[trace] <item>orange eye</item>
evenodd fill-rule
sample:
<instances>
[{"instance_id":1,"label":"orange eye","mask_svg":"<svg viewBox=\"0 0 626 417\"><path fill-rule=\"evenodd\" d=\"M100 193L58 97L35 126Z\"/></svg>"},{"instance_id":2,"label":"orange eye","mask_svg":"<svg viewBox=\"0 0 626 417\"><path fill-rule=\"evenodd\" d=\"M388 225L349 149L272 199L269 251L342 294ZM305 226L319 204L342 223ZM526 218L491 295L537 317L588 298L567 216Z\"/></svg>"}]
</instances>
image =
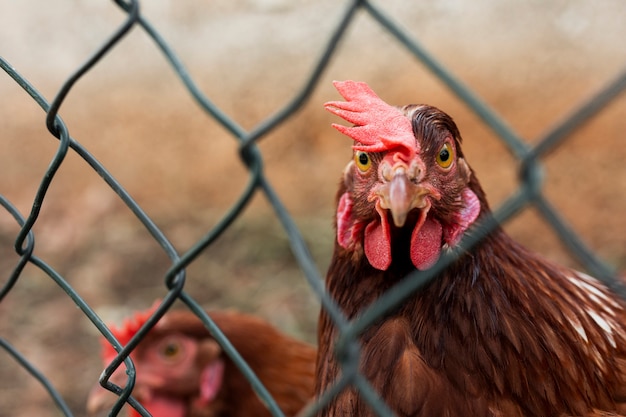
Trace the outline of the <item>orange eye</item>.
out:
<instances>
[{"instance_id":1,"label":"orange eye","mask_svg":"<svg viewBox=\"0 0 626 417\"><path fill-rule=\"evenodd\" d=\"M182 347L180 343L173 341L169 341L171 342L166 343L162 346L161 353L161 354L165 359L172 360L176 358L182 351Z\"/></svg>"},{"instance_id":2,"label":"orange eye","mask_svg":"<svg viewBox=\"0 0 626 417\"><path fill-rule=\"evenodd\" d=\"M446 169L451 166L454 159L453 150L449 143L445 143L441 148L436 158L437 164L442 168Z\"/></svg>"},{"instance_id":3,"label":"orange eye","mask_svg":"<svg viewBox=\"0 0 626 417\"><path fill-rule=\"evenodd\" d=\"M360 171L365 172L369 170L372 164L371 159L367 153L361 151L357 151L354 156L354 160L357 166Z\"/></svg>"}]
</instances>

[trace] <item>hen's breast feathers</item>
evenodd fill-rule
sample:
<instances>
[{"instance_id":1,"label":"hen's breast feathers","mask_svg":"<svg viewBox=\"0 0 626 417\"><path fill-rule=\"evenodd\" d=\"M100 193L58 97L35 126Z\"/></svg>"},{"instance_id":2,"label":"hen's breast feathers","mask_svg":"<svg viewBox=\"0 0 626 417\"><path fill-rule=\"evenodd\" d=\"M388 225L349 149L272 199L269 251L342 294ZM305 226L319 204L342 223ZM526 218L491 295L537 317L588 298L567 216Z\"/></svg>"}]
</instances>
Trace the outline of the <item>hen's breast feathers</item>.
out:
<instances>
[{"instance_id":1,"label":"hen's breast feathers","mask_svg":"<svg viewBox=\"0 0 626 417\"><path fill-rule=\"evenodd\" d=\"M596 280L578 272L554 265L527 251L515 243L501 231L477 248L475 253L460 261L458 266L465 269L464 275L479 270L481 275L475 281L459 279L468 286L457 289L454 304L448 303L449 312L448 325L457 334L452 338L463 342L449 356L444 366L447 375L453 375L457 366L470 372L477 365L477 373L492 392L517 399L530 415L558 415L559 410L583 416L591 406L612 410L625 385L626 333L626 315L623 302ZM462 277L463 270L450 271L451 277Z\"/></svg>"},{"instance_id":2,"label":"hen's breast feathers","mask_svg":"<svg viewBox=\"0 0 626 417\"><path fill-rule=\"evenodd\" d=\"M361 370L398 415L414 416L463 415L471 409L470 415L545 416L562 414L585 415L593 408L613 411L626 397L626 314L623 302L591 276L553 265L519 246L502 232L498 231L405 303L398 311L368 329L362 338ZM329 290L350 318L386 291L385 276L398 271L372 271L369 277L362 274L358 282L348 282L354 271L365 269L347 257L337 256L329 272ZM320 356L336 335L323 313L320 325ZM335 363L318 384L318 391L331 383L338 371ZM370 409L358 399L361 412ZM450 401L435 401L439 397Z\"/></svg>"}]
</instances>

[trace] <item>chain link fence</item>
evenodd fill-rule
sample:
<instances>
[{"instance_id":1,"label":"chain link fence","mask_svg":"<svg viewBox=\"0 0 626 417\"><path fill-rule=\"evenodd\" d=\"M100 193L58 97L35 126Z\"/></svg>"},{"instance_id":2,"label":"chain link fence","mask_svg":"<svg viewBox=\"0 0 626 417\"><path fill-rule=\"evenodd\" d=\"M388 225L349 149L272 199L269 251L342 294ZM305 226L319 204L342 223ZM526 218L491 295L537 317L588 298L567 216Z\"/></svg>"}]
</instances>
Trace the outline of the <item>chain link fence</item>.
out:
<instances>
[{"instance_id":1,"label":"chain link fence","mask_svg":"<svg viewBox=\"0 0 626 417\"><path fill-rule=\"evenodd\" d=\"M572 133L614 101L626 88L626 69L589 98L574 108L569 115L556 123L530 146L476 94L422 46L413 35L400 25L378 3L367 1L350 1L343 5L342 15L304 83L280 109L250 129L246 129L206 96L159 31L142 16L139 1L115 1L126 14L126 20L63 84L50 102L19 70L0 57L0 67L45 113L45 124L50 135L57 139L56 151L42 177L28 212L21 211L11 200L0 194L2 209L20 229L13 239L14 255L6 257L15 261L0 283L0 305L18 285L27 265L36 267L60 287L97 329L121 353L106 369L106 378L123 363L132 372L133 364L127 356L158 320L179 299L200 318L244 374L275 417L283 414L260 382L214 324L194 297L186 291L187 268L240 217L255 195L261 194L270 205L288 238L291 250L311 290L336 322L343 342L354 340L365 328L404 300L449 264L452 256L443 256L435 267L397 285L355 321L349 323L325 292L323 278L300 231L264 170L263 157L258 142L292 118L310 98L337 51L339 45L359 16L366 16L432 73L501 139L519 164L519 189L495 211L493 217L481 223L476 233L462 243L463 248L469 248L487 234L496 224L506 222L527 206L533 206L550 225L563 243L588 271L621 294L626 295L615 279L615 271L595 255L566 223L543 193L543 158L570 138ZM78 139L71 136L69 126L58 116L80 80L104 61L109 53L121 45L130 30L141 30L152 40L189 94L206 114L222 126L237 143L239 155L248 172L248 180L238 199L215 226L185 252L180 253L162 230L124 187L88 150ZM115 193L147 231L171 261L163 279L162 303L149 320L125 348L119 345L101 318L62 274L38 255L35 230L39 217L45 209L47 192L69 155L76 155L87 163ZM0 345L5 351L4 362L9 356L43 386L63 416L74 415L63 396L23 352L13 347L7 339L0 337ZM346 372L337 385L305 411L303 415L312 416L340 390L353 384L382 416L390 414L363 377L356 372ZM120 398L110 412L115 416L126 402L148 415L131 396L131 390L109 385ZM352 358L345 358L348 367Z\"/></svg>"}]
</instances>

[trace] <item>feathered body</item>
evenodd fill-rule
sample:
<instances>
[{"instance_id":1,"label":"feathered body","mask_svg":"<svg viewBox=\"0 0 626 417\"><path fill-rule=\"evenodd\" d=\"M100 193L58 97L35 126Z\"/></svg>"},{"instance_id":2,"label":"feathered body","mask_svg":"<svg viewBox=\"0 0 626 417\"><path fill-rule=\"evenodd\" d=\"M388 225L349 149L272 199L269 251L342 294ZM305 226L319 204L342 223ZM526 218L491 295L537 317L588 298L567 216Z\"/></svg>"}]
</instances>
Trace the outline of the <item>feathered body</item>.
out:
<instances>
[{"instance_id":1,"label":"feathered body","mask_svg":"<svg viewBox=\"0 0 626 417\"><path fill-rule=\"evenodd\" d=\"M397 416L493 416L522 417L626 415L626 314L624 302L593 277L553 264L517 244L500 229L496 230L388 315L366 330L360 338L362 349L360 369ZM409 120L416 150L410 159L395 157L407 166L418 159L421 171L403 181L429 188L426 201L390 209L388 189L398 175L386 175L384 164L402 143L367 153L368 165L360 155L362 138L355 138L355 158L346 169L338 192L337 239L326 283L328 291L350 320L415 269L427 269L441 253L457 243L469 226L490 210L483 191L462 153L460 135L451 117L431 106L410 106L400 109L404 117ZM328 315L322 310L318 330L317 395L332 385L341 371L332 351L338 334ZM320 414L326 416L366 416L374 413L354 389L346 389ZM360 83L335 83L349 103L328 103L331 111L358 125L366 123L335 109L349 104L354 112L355 90L367 87ZM374 245L378 250L367 249L379 237L368 231L379 227L387 228L387 243ZM431 227L426 243L415 236L424 235L423 227ZM398 225L395 210L407 218ZM424 263L424 246L431 254ZM400 193L402 201L412 199Z\"/></svg>"},{"instance_id":2,"label":"feathered body","mask_svg":"<svg viewBox=\"0 0 626 417\"><path fill-rule=\"evenodd\" d=\"M138 372L133 394L154 417L206 417L271 416L270 412L253 391L251 385L210 334L199 318L188 310L174 310L165 314L130 355ZM266 387L286 416L294 416L313 397L315 349L310 345L283 334L267 322L257 317L233 311L210 311L209 315ZM121 344L127 343L154 310L138 313L131 319L127 320L122 329L113 329ZM116 397L98 385L93 391L88 402L88 410L92 414L110 407ZM103 362L108 365L115 356L115 350L104 340ZM127 377L122 367L112 376L112 381L121 386L125 385ZM134 417L139 414L131 408L129 414Z\"/></svg>"}]
</instances>

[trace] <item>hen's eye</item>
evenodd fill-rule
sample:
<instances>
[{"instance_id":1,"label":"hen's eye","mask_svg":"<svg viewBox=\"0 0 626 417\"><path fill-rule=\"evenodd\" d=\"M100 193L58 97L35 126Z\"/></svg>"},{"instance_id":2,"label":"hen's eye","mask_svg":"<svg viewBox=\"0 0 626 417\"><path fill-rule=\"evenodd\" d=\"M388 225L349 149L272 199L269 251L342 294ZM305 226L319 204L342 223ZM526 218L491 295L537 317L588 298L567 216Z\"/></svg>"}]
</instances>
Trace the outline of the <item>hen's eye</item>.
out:
<instances>
[{"instance_id":1,"label":"hen's eye","mask_svg":"<svg viewBox=\"0 0 626 417\"><path fill-rule=\"evenodd\" d=\"M451 146L446 142L441 148L437 156L436 161L439 166L445 169L449 168L453 161L453 150Z\"/></svg>"},{"instance_id":2,"label":"hen's eye","mask_svg":"<svg viewBox=\"0 0 626 417\"><path fill-rule=\"evenodd\" d=\"M181 351L181 347L179 343L173 342L169 342L162 347L161 353L164 358L169 359L173 359L177 357Z\"/></svg>"},{"instance_id":3,"label":"hen's eye","mask_svg":"<svg viewBox=\"0 0 626 417\"><path fill-rule=\"evenodd\" d=\"M369 156L366 152L358 151L355 154L354 159L356 164L360 171L365 172L371 167L371 160Z\"/></svg>"}]
</instances>

